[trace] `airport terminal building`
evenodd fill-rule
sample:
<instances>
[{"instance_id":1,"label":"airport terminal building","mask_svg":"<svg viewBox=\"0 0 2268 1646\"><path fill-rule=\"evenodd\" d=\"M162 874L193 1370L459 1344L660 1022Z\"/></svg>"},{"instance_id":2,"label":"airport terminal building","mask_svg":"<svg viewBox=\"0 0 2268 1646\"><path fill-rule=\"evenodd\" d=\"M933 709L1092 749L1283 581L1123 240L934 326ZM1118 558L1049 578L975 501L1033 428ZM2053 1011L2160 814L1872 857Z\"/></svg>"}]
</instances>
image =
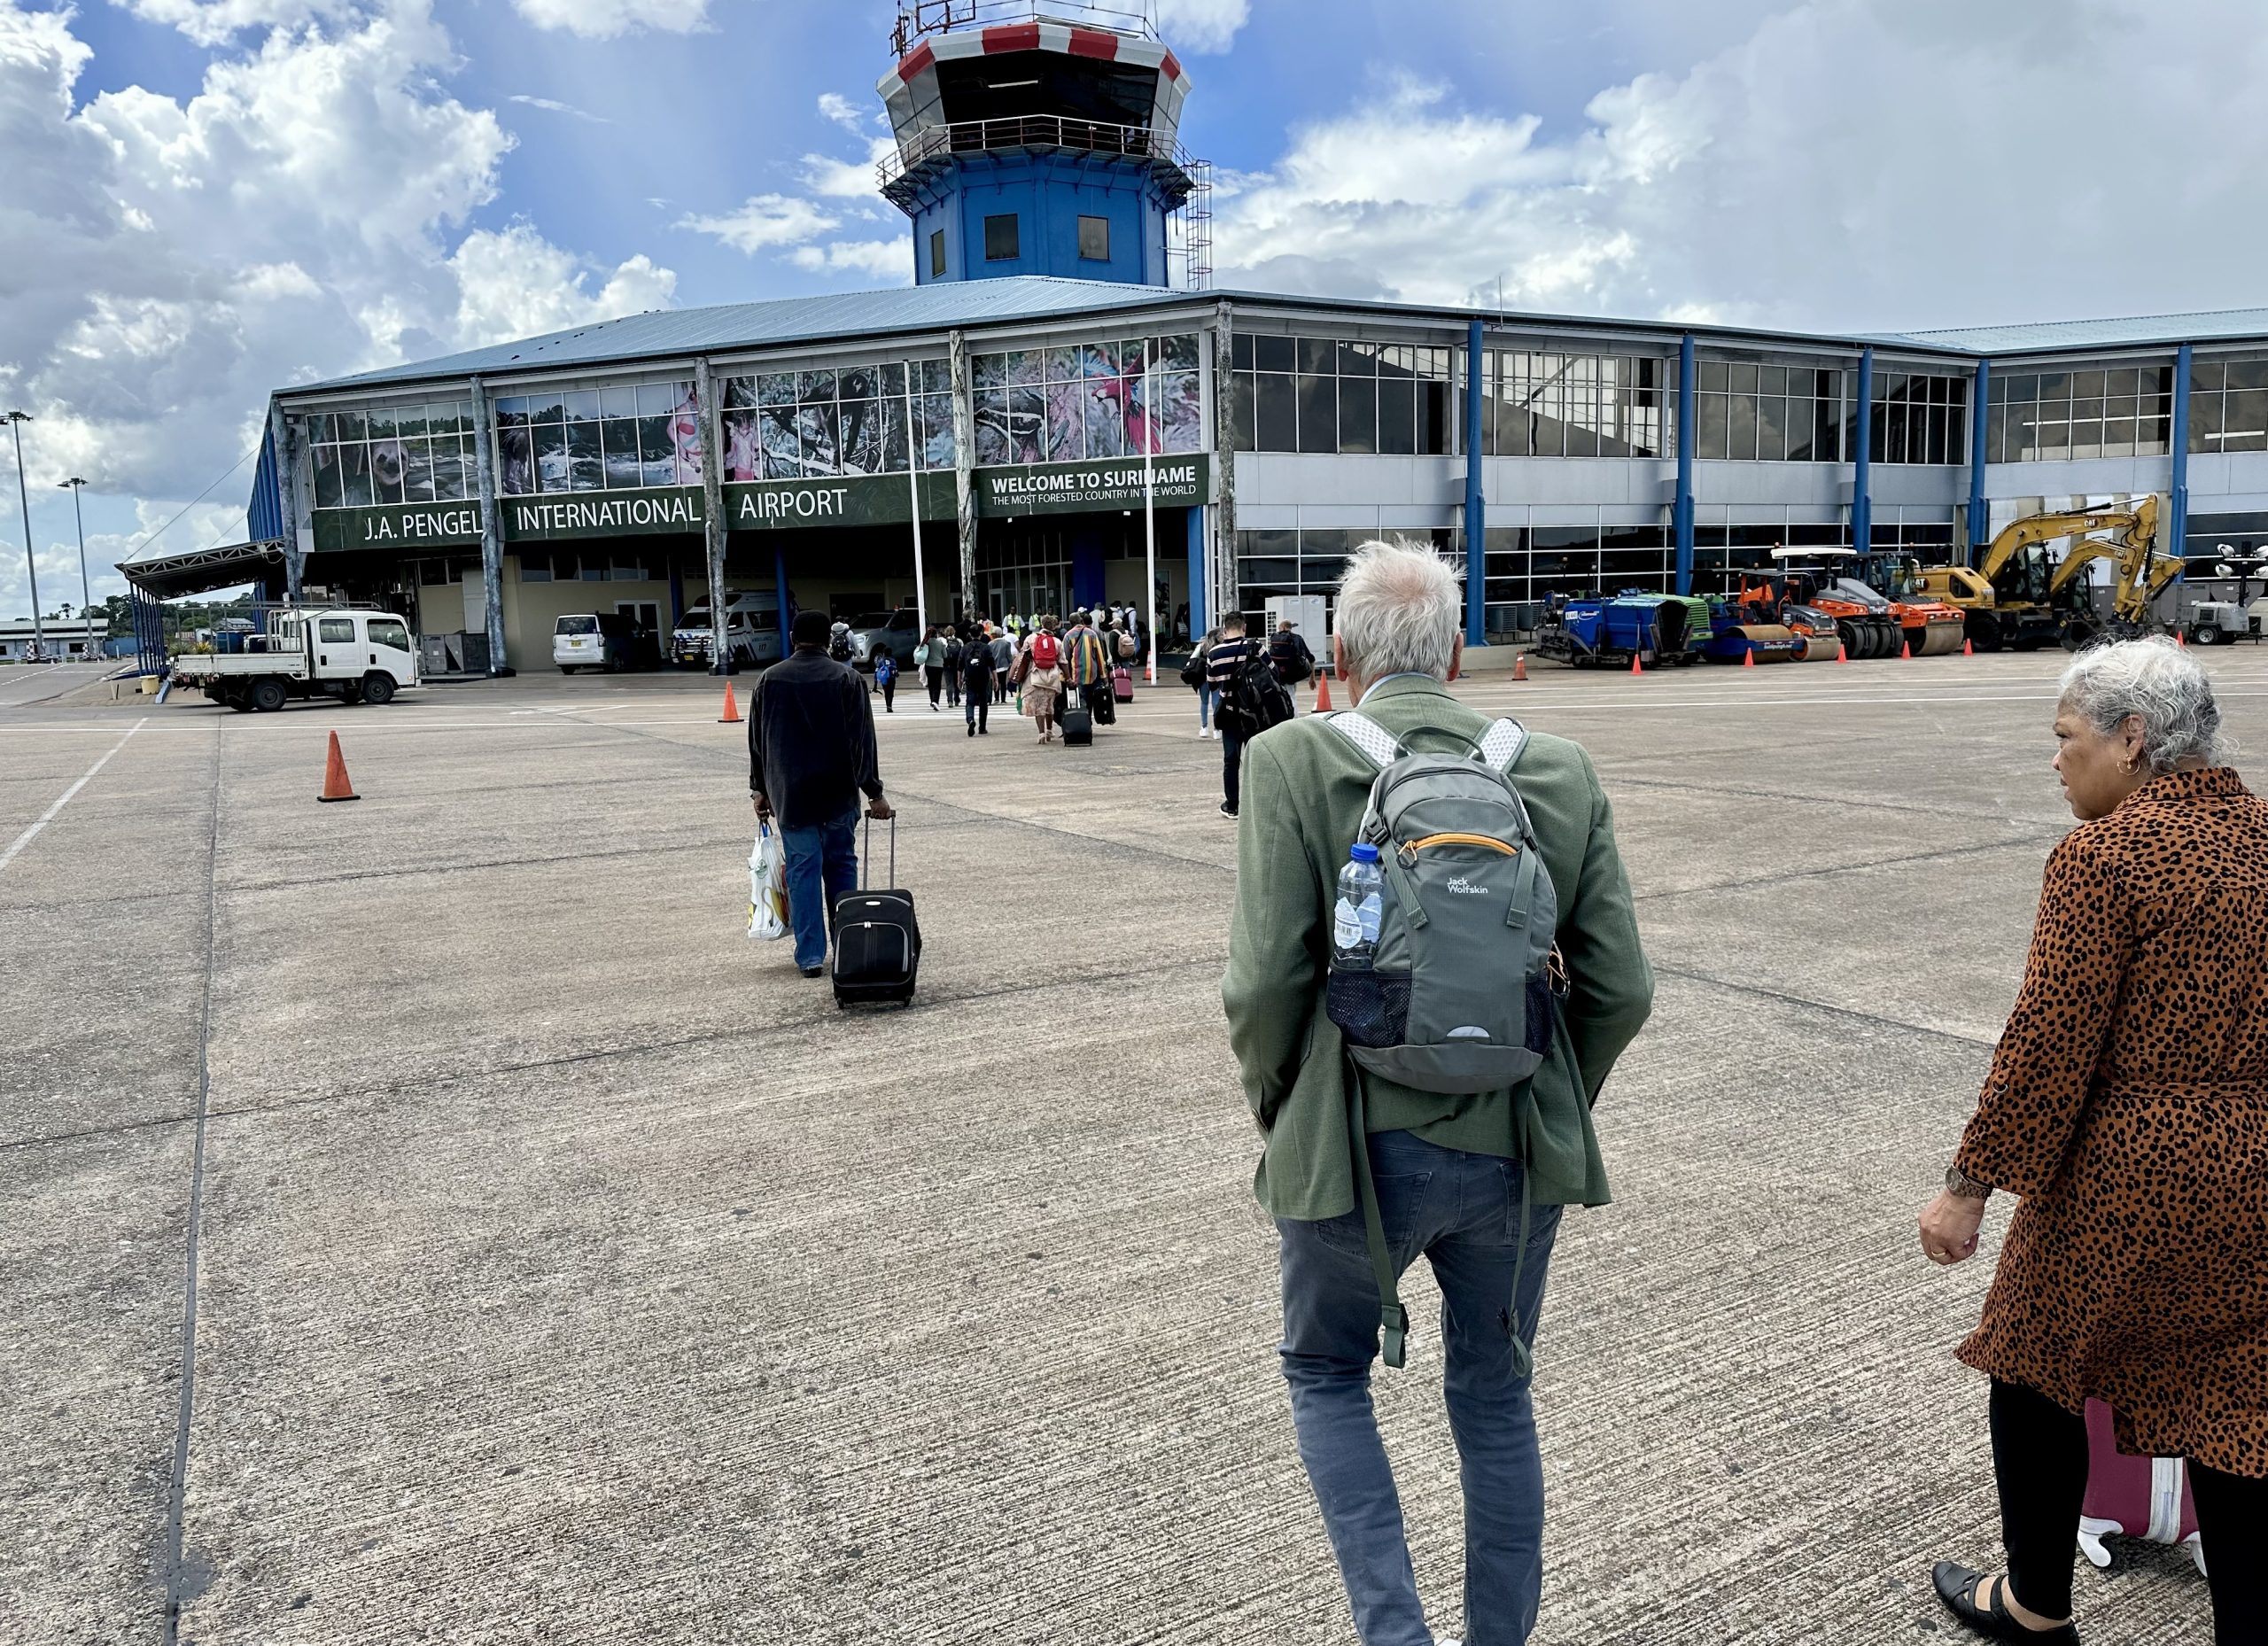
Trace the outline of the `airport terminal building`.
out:
<instances>
[{"instance_id":1,"label":"airport terminal building","mask_svg":"<svg viewBox=\"0 0 2268 1646\"><path fill-rule=\"evenodd\" d=\"M1465 578L1472 639L1519 631L1550 596L1631 588L1718 594L1768 568L1775 546L1909 547L1930 563L1961 558L2011 518L2083 501L2163 494L2170 553L2225 559L2268 555L2268 310L1892 335L1826 336L1353 301L1207 287L1204 169L1176 139L1188 74L1153 37L1052 23L959 27L951 7L909 33L881 88L898 138L877 188L909 215L911 288L652 313L275 392L244 542L122 567L151 600L258 581L273 594L384 602L460 648L467 669L547 667L557 616L615 611L665 630L718 583L776 617L813 606L842 617L917 602L930 620L1144 601L1145 565L1155 564L1159 626L1169 641L1282 594L1331 595L1351 545L1380 533L1433 542Z\"/></svg>"}]
</instances>

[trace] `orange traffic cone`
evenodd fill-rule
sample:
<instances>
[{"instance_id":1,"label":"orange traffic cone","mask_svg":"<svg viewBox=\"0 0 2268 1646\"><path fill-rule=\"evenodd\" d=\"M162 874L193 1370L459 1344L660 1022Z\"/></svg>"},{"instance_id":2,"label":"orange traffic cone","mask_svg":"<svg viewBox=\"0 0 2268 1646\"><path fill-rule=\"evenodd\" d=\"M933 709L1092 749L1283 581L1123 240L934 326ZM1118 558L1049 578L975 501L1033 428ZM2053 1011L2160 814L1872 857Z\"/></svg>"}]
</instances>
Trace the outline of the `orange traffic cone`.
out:
<instances>
[{"instance_id":1,"label":"orange traffic cone","mask_svg":"<svg viewBox=\"0 0 2268 1646\"><path fill-rule=\"evenodd\" d=\"M739 723L742 718L738 710L733 682L727 679L722 710L719 718L719 724Z\"/></svg>"},{"instance_id":2,"label":"orange traffic cone","mask_svg":"<svg viewBox=\"0 0 2268 1646\"><path fill-rule=\"evenodd\" d=\"M1975 655L1974 651L1973 641L1965 638L1964 642L1963 653L1964 656L1971 656Z\"/></svg>"},{"instance_id":3,"label":"orange traffic cone","mask_svg":"<svg viewBox=\"0 0 2268 1646\"><path fill-rule=\"evenodd\" d=\"M1643 675L1643 670L1641 655L1634 649L1633 657L1630 672L1634 676Z\"/></svg>"},{"instance_id":4,"label":"orange traffic cone","mask_svg":"<svg viewBox=\"0 0 2268 1646\"><path fill-rule=\"evenodd\" d=\"M2177 647L2186 648L2186 643L2185 632L2177 627L2175 631L2175 637Z\"/></svg>"},{"instance_id":5,"label":"orange traffic cone","mask_svg":"<svg viewBox=\"0 0 2268 1646\"><path fill-rule=\"evenodd\" d=\"M1838 639L1837 661L1838 664L1847 664L1850 661L1847 652L1847 648L1844 642Z\"/></svg>"},{"instance_id":6,"label":"orange traffic cone","mask_svg":"<svg viewBox=\"0 0 2268 1646\"><path fill-rule=\"evenodd\" d=\"M1743 667L1755 667L1754 644L1752 641L1744 655L1743 661Z\"/></svg>"},{"instance_id":7,"label":"orange traffic cone","mask_svg":"<svg viewBox=\"0 0 2268 1646\"><path fill-rule=\"evenodd\" d=\"M1318 713L1331 711L1332 705L1328 677L1318 675L1315 710Z\"/></svg>"},{"instance_id":8,"label":"orange traffic cone","mask_svg":"<svg viewBox=\"0 0 2268 1646\"><path fill-rule=\"evenodd\" d=\"M1524 653L1516 653L1512 679L1517 682L1526 681L1528 677Z\"/></svg>"},{"instance_id":9,"label":"orange traffic cone","mask_svg":"<svg viewBox=\"0 0 2268 1646\"><path fill-rule=\"evenodd\" d=\"M320 802L328 803L358 800L359 796L352 788L337 734L335 731L330 733L326 772L322 791L318 797Z\"/></svg>"},{"instance_id":10,"label":"orange traffic cone","mask_svg":"<svg viewBox=\"0 0 2268 1646\"><path fill-rule=\"evenodd\" d=\"M1910 642L1901 641L1900 658L1904 660L1911 660L1912 655Z\"/></svg>"}]
</instances>

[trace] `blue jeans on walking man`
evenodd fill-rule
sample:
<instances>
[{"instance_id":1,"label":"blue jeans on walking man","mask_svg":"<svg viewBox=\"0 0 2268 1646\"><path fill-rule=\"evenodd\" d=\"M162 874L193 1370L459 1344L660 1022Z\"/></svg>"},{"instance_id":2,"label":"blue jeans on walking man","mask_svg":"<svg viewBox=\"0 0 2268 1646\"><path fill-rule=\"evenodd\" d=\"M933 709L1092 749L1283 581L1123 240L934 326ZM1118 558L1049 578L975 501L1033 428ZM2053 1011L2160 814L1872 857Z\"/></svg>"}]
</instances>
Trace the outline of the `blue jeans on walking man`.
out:
<instances>
[{"instance_id":1,"label":"blue jeans on walking man","mask_svg":"<svg viewBox=\"0 0 2268 1646\"><path fill-rule=\"evenodd\" d=\"M858 870L855 842L858 811L855 806L835 821L807 827L781 827L781 832L786 857L786 877L797 967L805 970L826 964L834 906L839 898L857 889Z\"/></svg>"},{"instance_id":2,"label":"blue jeans on walking man","mask_svg":"<svg viewBox=\"0 0 2268 1646\"><path fill-rule=\"evenodd\" d=\"M1447 1409L1459 1455L1465 1510L1464 1641L1467 1646L1517 1646L1528 1639L1537 1615L1542 1573L1543 1480L1528 1379L1513 1373L1511 1332L1533 1347L1560 1207L1532 1207L1524 1262L1519 1261L1524 1166L1512 1159L1449 1150L1401 1130L1369 1138L1383 1226L1398 1274L1424 1254L1442 1293L1441 1344ZM1374 1416L1370 1381L1379 1347L1379 1303L1360 1204L1351 1214L1318 1222L1278 1219L1285 1331L1280 1351L1302 1459L1314 1487L1363 1646L1433 1646L1416 1588L1399 1498Z\"/></svg>"}]
</instances>

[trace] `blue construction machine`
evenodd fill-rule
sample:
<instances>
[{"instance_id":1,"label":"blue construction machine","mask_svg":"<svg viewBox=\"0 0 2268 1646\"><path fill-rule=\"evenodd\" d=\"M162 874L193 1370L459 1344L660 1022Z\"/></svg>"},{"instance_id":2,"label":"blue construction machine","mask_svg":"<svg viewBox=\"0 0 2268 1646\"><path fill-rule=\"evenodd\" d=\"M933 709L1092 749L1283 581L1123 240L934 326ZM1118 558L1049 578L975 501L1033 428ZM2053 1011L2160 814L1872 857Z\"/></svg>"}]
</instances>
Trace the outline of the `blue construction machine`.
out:
<instances>
[{"instance_id":1,"label":"blue construction machine","mask_svg":"<svg viewBox=\"0 0 2268 1646\"><path fill-rule=\"evenodd\" d=\"M1535 648L1538 655L1581 668L1601 666L1627 667L1635 656L1644 667L1691 664L1700 658L1700 646L1708 637L1708 607L1697 599L1631 590L1615 595L1553 596L1536 632Z\"/></svg>"}]
</instances>

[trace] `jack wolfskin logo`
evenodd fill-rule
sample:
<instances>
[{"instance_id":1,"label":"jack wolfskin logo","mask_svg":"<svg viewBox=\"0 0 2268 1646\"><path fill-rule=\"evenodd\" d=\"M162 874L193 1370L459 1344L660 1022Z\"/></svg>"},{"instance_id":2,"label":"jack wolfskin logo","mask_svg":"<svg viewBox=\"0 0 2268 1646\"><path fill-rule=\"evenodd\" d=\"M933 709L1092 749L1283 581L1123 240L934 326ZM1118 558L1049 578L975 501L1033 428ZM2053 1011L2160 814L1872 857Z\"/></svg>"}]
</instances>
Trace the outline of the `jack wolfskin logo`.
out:
<instances>
[{"instance_id":1,"label":"jack wolfskin logo","mask_svg":"<svg viewBox=\"0 0 2268 1646\"><path fill-rule=\"evenodd\" d=\"M1489 888L1473 884L1461 876L1449 881L1445 889L1450 893L1459 895L1487 895Z\"/></svg>"}]
</instances>

